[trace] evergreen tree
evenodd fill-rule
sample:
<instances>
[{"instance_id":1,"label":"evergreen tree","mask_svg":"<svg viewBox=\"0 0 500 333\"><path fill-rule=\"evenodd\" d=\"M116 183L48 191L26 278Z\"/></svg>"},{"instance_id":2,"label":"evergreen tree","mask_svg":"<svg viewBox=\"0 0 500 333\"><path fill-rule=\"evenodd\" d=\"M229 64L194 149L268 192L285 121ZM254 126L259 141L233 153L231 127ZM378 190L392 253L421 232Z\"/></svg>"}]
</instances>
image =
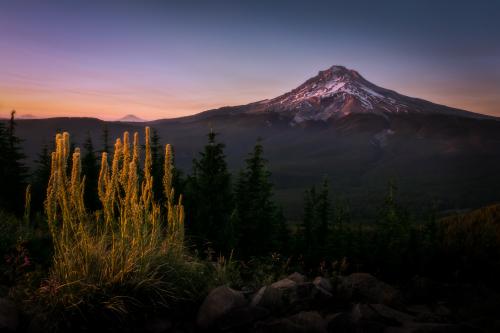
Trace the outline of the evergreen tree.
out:
<instances>
[{"instance_id":1,"label":"evergreen tree","mask_svg":"<svg viewBox=\"0 0 500 333\"><path fill-rule=\"evenodd\" d=\"M162 181L164 164L164 155L163 148L160 142L160 138L157 131L153 127L152 131L151 142L152 172L153 180L153 190L155 198L158 202L164 202L165 198ZM178 191L179 189L174 186L176 193L180 193Z\"/></svg>"},{"instance_id":2,"label":"evergreen tree","mask_svg":"<svg viewBox=\"0 0 500 333\"><path fill-rule=\"evenodd\" d=\"M354 242L352 228L348 226L350 221L350 211L347 202L341 199L337 199L334 206L333 221L330 233L330 244L329 248L334 258L337 259L355 255L357 243Z\"/></svg>"},{"instance_id":3,"label":"evergreen tree","mask_svg":"<svg viewBox=\"0 0 500 333\"><path fill-rule=\"evenodd\" d=\"M9 149L8 148L8 137L6 128L3 122L0 120L0 179L6 179L7 174L8 153ZM9 195L7 187L3 186L0 186L0 208L8 208L8 195Z\"/></svg>"},{"instance_id":4,"label":"evergreen tree","mask_svg":"<svg viewBox=\"0 0 500 333\"><path fill-rule=\"evenodd\" d=\"M255 147L249 158L246 161L246 168L240 175L236 189L236 204L239 226L239 249L244 258L252 255L261 256L268 254L277 249L276 240L277 231L276 220L276 207L273 201L273 196L272 185L269 179L271 173L267 170L266 161L263 157L263 148L259 141Z\"/></svg>"},{"instance_id":5,"label":"evergreen tree","mask_svg":"<svg viewBox=\"0 0 500 333\"><path fill-rule=\"evenodd\" d=\"M325 177L322 187L321 191L318 196L317 201L316 213L317 217L317 225L315 229L315 244L317 247L317 256L325 256L327 251L327 246L328 238L330 227L330 223L331 205L329 193L329 186L328 179Z\"/></svg>"},{"instance_id":6,"label":"evergreen tree","mask_svg":"<svg viewBox=\"0 0 500 333\"><path fill-rule=\"evenodd\" d=\"M228 254L234 244L234 230L231 217L234 207L231 180L231 176L227 169L226 158L224 152L225 145L216 141L216 133L211 131L208 135L208 143L200 154L199 159L193 159L193 172L189 179L189 189L186 195L186 211L191 212L191 216L188 216L190 228L189 230L194 239L199 246L204 246L206 242L210 243L214 250Z\"/></svg>"},{"instance_id":7,"label":"evergreen tree","mask_svg":"<svg viewBox=\"0 0 500 333\"><path fill-rule=\"evenodd\" d=\"M88 134L87 138L83 146L84 150L83 149L82 168L82 172L85 177L85 188L84 197L85 205L89 210L94 211L99 209L100 205L99 200L96 194L97 190L99 173L99 163L97 157L90 134Z\"/></svg>"},{"instance_id":8,"label":"evergreen tree","mask_svg":"<svg viewBox=\"0 0 500 333\"><path fill-rule=\"evenodd\" d=\"M371 254L374 255L372 262L377 264L381 270L388 274L395 276L403 272L403 266L408 265L406 258L408 254L410 244L410 227L407 213L400 207L396 201L396 194L397 188L392 180L389 184L388 192L378 218L376 232L374 241L372 242L375 246ZM383 260L377 260L377 258L383 258Z\"/></svg>"},{"instance_id":9,"label":"evergreen tree","mask_svg":"<svg viewBox=\"0 0 500 333\"><path fill-rule=\"evenodd\" d=\"M286 255L290 255L290 232L287 221L284 215L282 208L278 209L276 217L277 221L277 245L280 253Z\"/></svg>"},{"instance_id":10,"label":"evergreen tree","mask_svg":"<svg viewBox=\"0 0 500 333\"><path fill-rule=\"evenodd\" d=\"M108 153L108 155L110 151L109 136L109 132L108 128L107 123L104 123L102 127L102 137L103 147L102 151Z\"/></svg>"},{"instance_id":11,"label":"evergreen tree","mask_svg":"<svg viewBox=\"0 0 500 333\"><path fill-rule=\"evenodd\" d=\"M49 148L47 144L44 144L41 151L38 155L36 162L35 160L36 167L32 176L32 199L31 206L33 211L43 213L44 209L44 203L46 196L47 186L49 181L51 169L51 157Z\"/></svg>"},{"instance_id":12,"label":"evergreen tree","mask_svg":"<svg viewBox=\"0 0 500 333\"><path fill-rule=\"evenodd\" d=\"M311 258L314 250L313 248L314 244L314 230L316 223L316 212L317 197L316 190L315 186L312 186L311 189L305 191L304 198L304 211L302 224L297 235L298 253L304 256L308 261Z\"/></svg>"},{"instance_id":13,"label":"evergreen tree","mask_svg":"<svg viewBox=\"0 0 500 333\"><path fill-rule=\"evenodd\" d=\"M27 169L22 161L25 157L21 149L21 141L16 135L15 131L16 127L15 117L15 113L14 109L11 113L11 117L6 128L2 128L2 135L3 139L0 139L1 150L2 162L1 170L2 176L2 183L0 196L1 200L0 205L4 208L15 212L19 214L23 212L24 208Z\"/></svg>"}]
</instances>

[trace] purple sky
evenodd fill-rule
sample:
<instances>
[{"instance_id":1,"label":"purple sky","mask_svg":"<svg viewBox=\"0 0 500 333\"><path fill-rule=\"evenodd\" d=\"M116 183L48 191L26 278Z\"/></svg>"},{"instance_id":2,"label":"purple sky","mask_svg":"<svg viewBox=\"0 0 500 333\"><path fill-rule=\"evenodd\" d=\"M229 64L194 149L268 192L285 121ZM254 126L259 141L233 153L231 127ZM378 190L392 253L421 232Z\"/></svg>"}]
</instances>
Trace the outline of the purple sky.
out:
<instances>
[{"instance_id":1,"label":"purple sky","mask_svg":"<svg viewBox=\"0 0 500 333\"><path fill-rule=\"evenodd\" d=\"M127 114L133 114L146 119L166 118L186 115L221 106L243 104L279 95L295 87L321 70L336 64L358 70L369 81L401 93L468 110L500 116L500 1L415 1L414 5L404 1L357 1L349 5L347 1L153 1L87 1L0 0L0 116L6 115L14 107L20 115L51 116L86 116L115 119Z\"/></svg>"}]
</instances>

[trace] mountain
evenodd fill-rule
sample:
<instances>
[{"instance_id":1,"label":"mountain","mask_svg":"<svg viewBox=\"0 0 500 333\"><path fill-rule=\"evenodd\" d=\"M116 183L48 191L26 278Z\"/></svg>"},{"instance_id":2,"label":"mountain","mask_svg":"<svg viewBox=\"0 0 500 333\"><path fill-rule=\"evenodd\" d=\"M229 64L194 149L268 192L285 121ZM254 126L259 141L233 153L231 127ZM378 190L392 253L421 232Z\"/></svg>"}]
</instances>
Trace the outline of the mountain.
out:
<instances>
[{"instance_id":1,"label":"mountain","mask_svg":"<svg viewBox=\"0 0 500 333\"><path fill-rule=\"evenodd\" d=\"M276 114L283 118L288 118L291 125L298 124L309 121L332 121L355 114L366 114L375 115L387 118L392 115L405 114L440 115L458 116L481 119L492 117L432 103L421 99L405 96L391 90L380 87L366 80L357 71L341 66L335 65L326 70L319 72L317 76L311 78L293 90L275 98L261 101L238 107L227 107L202 113L197 117L216 114L221 115L237 112L248 114Z\"/></svg>"},{"instance_id":2,"label":"mountain","mask_svg":"<svg viewBox=\"0 0 500 333\"><path fill-rule=\"evenodd\" d=\"M143 127L147 125L155 128L164 143L172 143L175 149L177 166L187 172L191 172L191 163L206 142L206 134L212 129L221 134L218 139L225 143L229 167L236 174L259 137L261 139L275 186L276 196L290 218L299 219L301 215L304 189L321 182L325 175L331 180L333 197L349 202L354 220L370 220L376 215L390 180L394 180L399 188L402 202L417 208L417 213L424 215L428 207L435 206L440 210L470 209L500 201L500 121L496 118L473 113L402 95L370 83L358 73L340 66L334 66L318 74L290 92L276 98L243 105L210 110L192 116L141 123L123 122L106 122L111 137L117 137L125 130L143 132ZM42 120L19 120L18 133L23 139L27 153L34 160L43 143L49 143L56 131L66 130L71 133L73 142L80 145L90 133L97 148L101 146L103 121L89 118L55 118Z\"/></svg>"},{"instance_id":3,"label":"mountain","mask_svg":"<svg viewBox=\"0 0 500 333\"><path fill-rule=\"evenodd\" d=\"M145 122L147 121L143 119L136 116L132 114L129 114L117 120L119 122Z\"/></svg>"}]
</instances>

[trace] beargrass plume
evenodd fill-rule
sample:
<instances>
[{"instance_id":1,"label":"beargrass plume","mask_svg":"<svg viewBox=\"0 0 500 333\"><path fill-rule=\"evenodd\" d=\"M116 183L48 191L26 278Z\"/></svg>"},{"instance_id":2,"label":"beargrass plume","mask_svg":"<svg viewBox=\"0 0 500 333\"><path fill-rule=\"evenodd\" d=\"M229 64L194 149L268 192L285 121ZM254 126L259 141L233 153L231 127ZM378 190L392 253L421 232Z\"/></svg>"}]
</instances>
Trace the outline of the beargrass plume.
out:
<instances>
[{"instance_id":1,"label":"beargrass plume","mask_svg":"<svg viewBox=\"0 0 500 333\"><path fill-rule=\"evenodd\" d=\"M115 141L114 152L109 165L107 152L103 152L98 184L98 193L101 209L94 212L87 210L84 203L85 176L81 174L81 155L78 147L70 155L70 137L69 133L57 134L55 141L55 150L52 154L51 171L45 204L47 220L54 247L53 263L49 277L38 291L39 303L54 314L72 317L76 314L84 316L94 312L106 316L126 315L134 308L156 307L167 308L177 301L192 298L198 286L196 277L204 274L202 265L187 255L184 246L184 209L181 195L175 203L172 185L172 151L170 145L165 146L164 177L160 180L154 180L151 171L152 165L150 139L150 130L146 127L145 136L144 155L142 161L138 133L134 134L132 144L128 132ZM163 205L153 200L153 181L162 181L166 200Z\"/></svg>"}]
</instances>

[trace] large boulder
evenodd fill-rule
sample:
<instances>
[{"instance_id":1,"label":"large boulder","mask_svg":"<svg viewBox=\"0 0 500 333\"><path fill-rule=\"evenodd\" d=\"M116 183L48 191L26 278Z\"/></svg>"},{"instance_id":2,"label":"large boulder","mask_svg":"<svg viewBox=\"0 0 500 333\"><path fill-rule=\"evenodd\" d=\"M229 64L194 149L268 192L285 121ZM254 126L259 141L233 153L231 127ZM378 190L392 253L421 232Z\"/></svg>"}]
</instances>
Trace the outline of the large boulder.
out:
<instances>
[{"instance_id":1,"label":"large boulder","mask_svg":"<svg viewBox=\"0 0 500 333\"><path fill-rule=\"evenodd\" d=\"M272 289L273 288L280 289L291 289L296 287L298 283L288 278L286 278L281 280L280 280L271 284Z\"/></svg>"},{"instance_id":2,"label":"large boulder","mask_svg":"<svg viewBox=\"0 0 500 333\"><path fill-rule=\"evenodd\" d=\"M16 306L13 302L6 298L0 298L0 332L14 332L17 330L19 323L19 313Z\"/></svg>"},{"instance_id":3,"label":"large boulder","mask_svg":"<svg viewBox=\"0 0 500 333\"><path fill-rule=\"evenodd\" d=\"M399 291L390 285L379 280L370 274L364 273L354 273L346 277L341 278L337 288L338 294L351 301L357 302L376 303L385 304L394 307L399 308L403 307L402 297Z\"/></svg>"},{"instance_id":4,"label":"large boulder","mask_svg":"<svg viewBox=\"0 0 500 333\"><path fill-rule=\"evenodd\" d=\"M207 329L213 326L226 315L235 309L246 305L246 300L243 294L226 286L221 286L212 290L205 299L198 312L197 321L198 326L203 329Z\"/></svg>"},{"instance_id":5,"label":"large boulder","mask_svg":"<svg viewBox=\"0 0 500 333\"><path fill-rule=\"evenodd\" d=\"M333 291L332 285L329 279L324 277L318 276L313 281L313 283L316 287L321 289L329 293L332 293Z\"/></svg>"},{"instance_id":6,"label":"large boulder","mask_svg":"<svg viewBox=\"0 0 500 333\"><path fill-rule=\"evenodd\" d=\"M256 307L262 307L267 309L273 313L278 313L283 311L285 305L283 298L283 290L271 287L272 286L264 286L254 295L251 301L251 306Z\"/></svg>"},{"instance_id":7,"label":"large boulder","mask_svg":"<svg viewBox=\"0 0 500 333\"><path fill-rule=\"evenodd\" d=\"M383 304L370 304L370 307L375 310L378 314L385 318L391 319L396 321L402 324L404 323L411 322L415 320L415 317L407 313L396 310L387 306Z\"/></svg>"},{"instance_id":8,"label":"large boulder","mask_svg":"<svg viewBox=\"0 0 500 333\"><path fill-rule=\"evenodd\" d=\"M297 272L295 272L288 276L288 279L293 281L297 283L298 284L306 282L306 277L303 275Z\"/></svg>"},{"instance_id":9,"label":"large boulder","mask_svg":"<svg viewBox=\"0 0 500 333\"><path fill-rule=\"evenodd\" d=\"M384 317L376 311L373 307L368 304L356 304L353 308L351 312L351 317L354 323L359 326L365 323L378 323L377 327L378 326L382 327L389 326L399 326L401 325L398 321L391 318Z\"/></svg>"},{"instance_id":10,"label":"large boulder","mask_svg":"<svg viewBox=\"0 0 500 333\"><path fill-rule=\"evenodd\" d=\"M323 302L329 301L333 296L333 290L332 285L329 279L322 277L318 277L314 279L313 283L315 295L315 297L318 301Z\"/></svg>"}]
</instances>

